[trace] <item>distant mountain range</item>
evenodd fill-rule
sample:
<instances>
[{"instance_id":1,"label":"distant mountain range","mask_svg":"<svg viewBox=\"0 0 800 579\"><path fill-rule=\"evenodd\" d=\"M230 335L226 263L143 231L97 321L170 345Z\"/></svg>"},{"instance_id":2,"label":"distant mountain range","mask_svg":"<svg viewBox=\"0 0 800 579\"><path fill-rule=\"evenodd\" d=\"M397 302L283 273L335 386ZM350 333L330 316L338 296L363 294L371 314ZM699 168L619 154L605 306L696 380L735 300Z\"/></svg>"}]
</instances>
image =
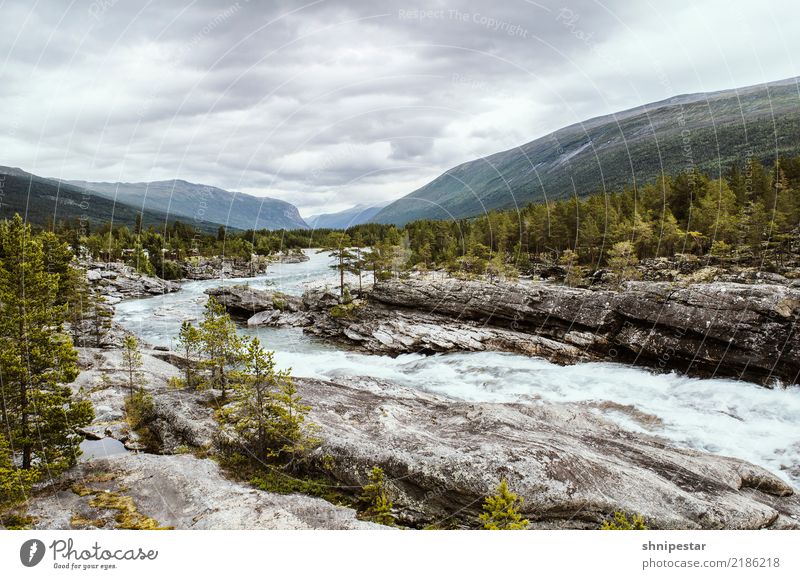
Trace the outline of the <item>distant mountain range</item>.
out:
<instances>
[{"instance_id":1,"label":"distant mountain range","mask_svg":"<svg viewBox=\"0 0 800 579\"><path fill-rule=\"evenodd\" d=\"M233 229L307 229L307 225L294 205L280 200L230 192L214 187L177 180L146 183L95 183L83 181L62 181L41 177L17 168L0 166L0 218L19 213L33 223L42 225L51 222L85 219L92 225L106 224L113 219L115 224L134 225L137 214L142 213L144 226L153 225L157 227L176 221L182 221L206 232L215 232L221 224Z\"/></svg>"},{"instance_id":2,"label":"distant mountain range","mask_svg":"<svg viewBox=\"0 0 800 579\"><path fill-rule=\"evenodd\" d=\"M654 179L661 173L673 174L694 166L703 171L717 172L734 162L743 163L747 158L764 159L800 154L800 90L799 77L745 88L680 96L572 125L518 147L454 167L423 187L388 205L373 218L374 222L402 224L419 218L446 219L476 216L487 210L527 205L532 202L617 190Z\"/></svg>"},{"instance_id":3,"label":"distant mountain range","mask_svg":"<svg viewBox=\"0 0 800 579\"><path fill-rule=\"evenodd\" d=\"M315 215L305 218L306 223L312 228L317 229L323 229L327 228L336 229L345 229L352 226L370 222L381 210L387 203L374 205L360 204L348 209L335 213L323 214Z\"/></svg>"},{"instance_id":4,"label":"distant mountain range","mask_svg":"<svg viewBox=\"0 0 800 579\"><path fill-rule=\"evenodd\" d=\"M118 183L75 181L67 181L72 185L86 189L100 196L138 208L168 214L171 220L177 219L192 224L199 222L222 224L235 229L305 229L309 227L301 217L297 208L290 203L269 197L259 197L237 192L231 192L212 186L191 183L181 180L132 183Z\"/></svg>"},{"instance_id":5,"label":"distant mountain range","mask_svg":"<svg viewBox=\"0 0 800 579\"><path fill-rule=\"evenodd\" d=\"M6 218L18 213L34 224L43 225L51 222L85 220L92 227L107 223L113 219L114 223L132 226L141 210L122 203L117 203L93 194L75 186L31 174L18 168L0 166L0 218ZM164 226L168 216L161 212L145 210L142 215L143 225ZM213 233L219 227L206 225L200 229Z\"/></svg>"}]
</instances>

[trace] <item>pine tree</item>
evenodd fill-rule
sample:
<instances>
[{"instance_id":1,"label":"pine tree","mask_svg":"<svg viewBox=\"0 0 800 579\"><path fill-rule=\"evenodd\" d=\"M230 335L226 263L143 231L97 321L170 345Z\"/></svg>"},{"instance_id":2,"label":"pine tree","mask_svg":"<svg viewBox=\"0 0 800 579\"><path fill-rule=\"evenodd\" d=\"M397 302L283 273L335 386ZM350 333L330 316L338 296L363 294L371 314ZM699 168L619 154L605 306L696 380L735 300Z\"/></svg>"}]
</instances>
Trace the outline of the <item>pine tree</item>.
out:
<instances>
[{"instance_id":1,"label":"pine tree","mask_svg":"<svg viewBox=\"0 0 800 579\"><path fill-rule=\"evenodd\" d=\"M76 400L67 384L77 377L77 354L68 335L62 330L67 306L58 302L58 273L47 273L41 241L33 236L30 229L17 214L12 220L0 224L0 390L0 417L5 428L7 442L13 450L21 455L21 468L57 474L75 463L81 438L74 429L89 423L94 416L89 401Z\"/></svg>"},{"instance_id":2,"label":"pine tree","mask_svg":"<svg viewBox=\"0 0 800 579\"><path fill-rule=\"evenodd\" d=\"M380 282L388 277L388 271L391 266L391 247L381 241L361 254L364 262L364 269L370 269L373 273L373 282L376 287Z\"/></svg>"},{"instance_id":3,"label":"pine tree","mask_svg":"<svg viewBox=\"0 0 800 579\"><path fill-rule=\"evenodd\" d=\"M104 338L112 326L113 310L107 306L106 298L100 294L93 294L90 299L91 309L90 317L91 325L91 334L94 340L94 346L100 348Z\"/></svg>"},{"instance_id":4,"label":"pine tree","mask_svg":"<svg viewBox=\"0 0 800 579\"><path fill-rule=\"evenodd\" d=\"M209 369L210 375L209 383L211 387L221 390L223 398L227 391L229 380L229 368L237 366L241 359L241 341L237 334L235 325L225 310L224 306L211 295L206 304L203 319L199 326L202 352L207 357L203 362L204 366Z\"/></svg>"},{"instance_id":5,"label":"pine tree","mask_svg":"<svg viewBox=\"0 0 800 579\"><path fill-rule=\"evenodd\" d=\"M66 319L69 323L71 336L75 344L83 347L87 346L87 337L84 326L86 320L90 317L93 298L92 293L85 275L85 271L80 270L80 277L76 279L73 287L66 299L67 309Z\"/></svg>"},{"instance_id":6,"label":"pine tree","mask_svg":"<svg viewBox=\"0 0 800 579\"><path fill-rule=\"evenodd\" d=\"M124 369L128 376L128 384L130 397L133 397L137 389L137 383L140 388L144 381L144 376L141 370L143 365L143 360L136 337L132 335L126 335L124 339L122 352L123 364Z\"/></svg>"},{"instance_id":7,"label":"pine tree","mask_svg":"<svg viewBox=\"0 0 800 579\"><path fill-rule=\"evenodd\" d=\"M581 284L584 278L584 268L579 265L579 258L578 254L570 249L566 249L562 254L559 260L560 265L566 268L565 283L569 286L574 287Z\"/></svg>"},{"instance_id":8,"label":"pine tree","mask_svg":"<svg viewBox=\"0 0 800 579\"><path fill-rule=\"evenodd\" d=\"M338 271L340 278L340 296L344 297L344 279L345 273L353 269L356 260L356 256L349 248L351 241L348 234L341 232L334 232L329 235L327 249L332 257L338 261L330 267Z\"/></svg>"},{"instance_id":9,"label":"pine tree","mask_svg":"<svg viewBox=\"0 0 800 579\"><path fill-rule=\"evenodd\" d=\"M276 369L273 353L265 350L257 338L250 339L243 355L244 370L239 380L234 383L234 402L223 414L223 420L231 424L242 442L258 460L288 462L303 455L320 442L313 436L317 426L306 420L310 407L303 404L292 381L290 371Z\"/></svg>"},{"instance_id":10,"label":"pine tree","mask_svg":"<svg viewBox=\"0 0 800 579\"><path fill-rule=\"evenodd\" d=\"M485 530L517 530L526 529L530 523L527 519L523 519L519 512L524 499L509 491L506 480L502 479L497 489L496 495L486 497L483 507L484 512L479 517Z\"/></svg>"},{"instance_id":11,"label":"pine tree","mask_svg":"<svg viewBox=\"0 0 800 579\"><path fill-rule=\"evenodd\" d=\"M384 472L380 467L374 466L368 475L368 483L362 487L362 493L359 500L364 510L363 511L364 516L373 521L380 524L391 526L395 524L395 518L392 512L393 505L388 496L385 485Z\"/></svg>"},{"instance_id":12,"label":"pine tree","mask_svg":"<svg viewBox=\"0 0 800 579\"><path fill-rule=\"evenodd\" d=\"M134 245L132 254L128 262L128 264L135 268L136 271L144 275L153 276L156 274L155 270L148 256L140 242L137 241Z\"/></svg>"},{"instance_id":13,"label":"pine tree","mask_svg":"<svg viewBox=\"0 0 800 579\"><path fill-rule=\"evenodd\" d=\"M187 388L192 389L196 388L196 376L195 367L196 357L199 353L202 347L202 333L190 321L184 320L181 325L178 339L180 348L183 350L185 358L185 383Z\"/></svg>"}]
</instances>

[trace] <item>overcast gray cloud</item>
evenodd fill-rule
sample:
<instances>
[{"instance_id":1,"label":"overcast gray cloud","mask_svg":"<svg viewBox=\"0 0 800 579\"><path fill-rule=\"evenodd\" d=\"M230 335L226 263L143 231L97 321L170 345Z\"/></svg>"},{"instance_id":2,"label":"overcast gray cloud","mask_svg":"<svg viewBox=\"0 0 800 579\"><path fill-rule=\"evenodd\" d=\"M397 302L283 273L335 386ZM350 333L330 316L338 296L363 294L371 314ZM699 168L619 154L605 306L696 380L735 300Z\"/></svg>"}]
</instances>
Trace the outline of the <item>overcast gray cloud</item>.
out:
<instances>
[{"instance_id":1,"label":"overcast gray cloud","mask_svg":"<svg viewBox=\"0 0 800 579\"><path fill-rule=\"evenodd\" d=\"M304 215L402 196L458 163L521 144L567 124L678 94L753 84L797 75L792 55L800 53L799 12L789 0L763 4L726 0L658 2L517 0L448 2L360 1L271 2L79 0L53 1L3 3L0 58L0 164L14 165L42 175L72 179L136 181L177 178L284 199L297 204Z\"/></svg>"}]
</instances>

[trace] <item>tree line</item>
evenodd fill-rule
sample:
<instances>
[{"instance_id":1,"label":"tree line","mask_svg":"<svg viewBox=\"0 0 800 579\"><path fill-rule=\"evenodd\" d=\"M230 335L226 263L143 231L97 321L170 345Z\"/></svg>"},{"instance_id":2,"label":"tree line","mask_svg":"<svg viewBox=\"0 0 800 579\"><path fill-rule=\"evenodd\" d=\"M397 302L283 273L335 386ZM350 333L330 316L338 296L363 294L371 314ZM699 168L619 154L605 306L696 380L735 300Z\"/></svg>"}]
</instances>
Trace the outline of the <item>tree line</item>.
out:
<instances>
[{"instance_id":1,"label":"tree line","mask_svg":"<svg viewBox=\"0 0 800 579\"><path fill-rule=\"evenodd\" d=\"M455 274L496 276L530 274L543 264L565 264L578 278L587 270L612 266L624 274L636 260L685 254L733 259L779 269L789 255L797 252L796 242L800 211L800 157L780 158L766 165L754 158L742 165L733 165L715 178L697 171L662 176L652 182L620 191L532 204L517 210L496 210L479 217L447 221L419 220L401 227L382 224L361 224L343 231L331 230L228 231L222 226L215 237L178 221L158 231L151 227L143 230L140 220L134 228L105 226L85 236L64 224L56 233L73 247L82 247L98 260L127 260L142 271L169 279L182 277L181 264L195 256L222 256L245 263L254 255L266 256L308 248L350 249L340 256L339 272L373 271L378 279L409 269L446 269Z\"/></svg>"}]
</instances>

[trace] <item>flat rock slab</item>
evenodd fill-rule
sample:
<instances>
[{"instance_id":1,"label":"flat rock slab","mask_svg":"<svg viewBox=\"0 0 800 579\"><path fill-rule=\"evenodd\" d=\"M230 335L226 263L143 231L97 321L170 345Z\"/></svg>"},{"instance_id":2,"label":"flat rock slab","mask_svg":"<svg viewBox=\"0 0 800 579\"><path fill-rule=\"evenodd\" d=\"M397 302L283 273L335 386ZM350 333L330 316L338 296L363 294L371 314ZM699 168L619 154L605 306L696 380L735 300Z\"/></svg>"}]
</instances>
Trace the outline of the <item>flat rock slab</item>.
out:
<instances>
[{"instance_id":1,"label":"flat rock slab","mask_svg":"<svg viewBox=\"0 0 800 579\"><path fill-rule=\"evenodd\" d=\"M187 455L170 456L139 454L128 454L93 460L72 470L61 485L62 490L37 498L29 511L38 529L98 528L115 528L114 513L88 505L94 495L79 496L70 486L74 484L102 492L110 491L130 498L140 514L152 518L161 526L179 529L377 529L385 527L357 519L354 509L337 506L320 499L297 494L281 495L262 491L225 478L214 461Z\"/></svg>"}]
</instances>

